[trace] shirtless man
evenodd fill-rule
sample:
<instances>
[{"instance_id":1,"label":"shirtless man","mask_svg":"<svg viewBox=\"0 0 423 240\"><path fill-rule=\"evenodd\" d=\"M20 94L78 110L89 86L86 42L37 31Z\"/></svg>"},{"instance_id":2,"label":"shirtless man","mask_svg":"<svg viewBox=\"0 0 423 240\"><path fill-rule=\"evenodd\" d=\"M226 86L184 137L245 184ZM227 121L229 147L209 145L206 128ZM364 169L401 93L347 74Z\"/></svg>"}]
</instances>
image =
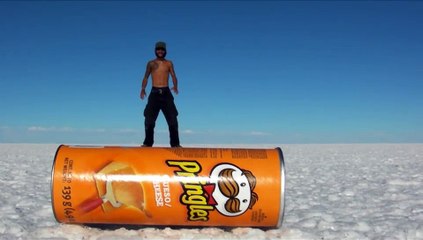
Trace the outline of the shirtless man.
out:
<instances>
[{"instance_id":1,"label":"shirtless man","mask_svg":"<svg viewBox=\"0 0 423 240\"><path fill-rule=\"evenodd\" d=\"M174 103L174 99L171 90L173 90L175 94L178 94L177 80L173 65L171 61L165 59L166 53L166 44L163 42L156 42L155 49L156 59L149 61L147 65L145 74L142 82L142 86L140 94L141 99L144 99L146 95L145 89L147 85L150 73L152 77L152 88L144 111L145 121L145 139L142 146L147 147L151 147L154 142L154 129L156 120L161 109L162 113L163 112L169 128L170 142L171 147L180 147L177 116L178 112ZM170 89L168 85L169 79L169 74L172 76L173 87Z\"/></svg>"}]
</instances>

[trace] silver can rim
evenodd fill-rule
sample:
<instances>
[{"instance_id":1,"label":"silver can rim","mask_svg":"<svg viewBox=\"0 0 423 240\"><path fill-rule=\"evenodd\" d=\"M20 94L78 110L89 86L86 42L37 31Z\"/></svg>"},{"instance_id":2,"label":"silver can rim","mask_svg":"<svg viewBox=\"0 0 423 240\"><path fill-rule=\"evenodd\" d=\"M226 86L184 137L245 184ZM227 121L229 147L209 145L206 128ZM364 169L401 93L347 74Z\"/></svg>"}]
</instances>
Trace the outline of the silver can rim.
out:
<instances>
[{"instance_id":1,"label":"silver can rim","mask_svg":"<svg viewBox=\"0 0 423 240\"><path fill-rule=\"evenodd\" d=\"M281 148L277 146L276 150L278 151L280 163L281 181L280 179L281 186L281 190L279 214L279 220L277 224L277 228L280 228L282 225L283 220L285 211L285 165L283 153Z\"/></svg>"}]
</instances>

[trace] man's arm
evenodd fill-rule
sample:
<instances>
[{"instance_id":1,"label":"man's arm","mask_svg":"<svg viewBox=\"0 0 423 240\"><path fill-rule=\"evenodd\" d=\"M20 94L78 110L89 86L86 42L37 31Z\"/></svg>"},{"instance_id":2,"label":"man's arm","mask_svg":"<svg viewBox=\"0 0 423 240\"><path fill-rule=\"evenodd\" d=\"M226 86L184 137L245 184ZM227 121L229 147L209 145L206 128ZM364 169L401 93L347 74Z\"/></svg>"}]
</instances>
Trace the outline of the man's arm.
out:
<instances>
[{"instance_id":1,"label":"man's arm","mask_svg":"<svg viewBox=\"0 0 423 240\"><path fill-rule=\"evenodd\" d=\"M172 78L173 85L172 90L176 93L174 94L178 94L178 82L175 71L174 70L173 63L170 61L169 60L170 64L170 69L169 71Z\"/></svg>"},{"instance_id":2,"label":"man's arm","mask_svg":"<svg viewBox=\"0 0 423 240\"><path fill-rule=\"evenodd\" d=\"M150 63L152 62L148 62L147 65L144 77L142 81L142 84L140 94L140 98L143 99L144 99L146 94L145 89L147 85L149 76L151 72Z\"/></svg>"}]
</instances>

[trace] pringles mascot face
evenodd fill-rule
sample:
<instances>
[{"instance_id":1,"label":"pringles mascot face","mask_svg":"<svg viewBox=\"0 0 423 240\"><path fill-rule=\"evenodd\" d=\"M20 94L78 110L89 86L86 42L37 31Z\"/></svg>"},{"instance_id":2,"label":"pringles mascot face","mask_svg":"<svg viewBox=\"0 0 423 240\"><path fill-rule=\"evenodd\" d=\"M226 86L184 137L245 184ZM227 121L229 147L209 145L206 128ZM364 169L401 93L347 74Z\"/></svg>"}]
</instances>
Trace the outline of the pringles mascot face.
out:
<instances>
[{"instance_id":1,"label":"pringles mascot face","mask_svg":"<svg viewBox=\"0 0 423 240\"><path fill-rule=\"evenodd\" d=\"M216 187L213 192L212 195L216 202L217 203L215 207L220 213L226 216L237 216L242 214L249 209L251 209L258 199L258 195L254 191L256 183L256 179L250 171L241 169L234 165L226 163L215 166L210 175L210 183L215 184Z\"/></svg>"}]
</instances>

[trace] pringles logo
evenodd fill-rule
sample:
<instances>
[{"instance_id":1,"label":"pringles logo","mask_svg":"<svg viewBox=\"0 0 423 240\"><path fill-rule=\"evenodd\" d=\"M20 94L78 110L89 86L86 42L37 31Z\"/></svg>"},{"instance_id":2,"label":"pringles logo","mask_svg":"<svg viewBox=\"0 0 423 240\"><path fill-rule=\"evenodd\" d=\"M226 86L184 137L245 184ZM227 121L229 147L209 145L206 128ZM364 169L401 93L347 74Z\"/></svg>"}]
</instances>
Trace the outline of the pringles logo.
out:
<instances>
[{"instance_id":1,"label":"pringles logo","mask_svg":"<svg viewBox=\"0 0 423 240\"><path fill-rule=\"evenodd\" d=\"M181 184L183 189L183 193L180 197L180 202L186 206L188 211L188 220L193 221L208 221L210 211L216 210L222 215L231 217L240 215L251 209L258 200L258 196L254 191L256 184L256 179L252 172L247 170L241 169L233 164L225 163L218 164L213 168L208 177L203 177L198 175L202 170L201 166L197 161L179 160L166 160L167 166L179 168L173 172Z\"/></svg>"}]
</instances>

